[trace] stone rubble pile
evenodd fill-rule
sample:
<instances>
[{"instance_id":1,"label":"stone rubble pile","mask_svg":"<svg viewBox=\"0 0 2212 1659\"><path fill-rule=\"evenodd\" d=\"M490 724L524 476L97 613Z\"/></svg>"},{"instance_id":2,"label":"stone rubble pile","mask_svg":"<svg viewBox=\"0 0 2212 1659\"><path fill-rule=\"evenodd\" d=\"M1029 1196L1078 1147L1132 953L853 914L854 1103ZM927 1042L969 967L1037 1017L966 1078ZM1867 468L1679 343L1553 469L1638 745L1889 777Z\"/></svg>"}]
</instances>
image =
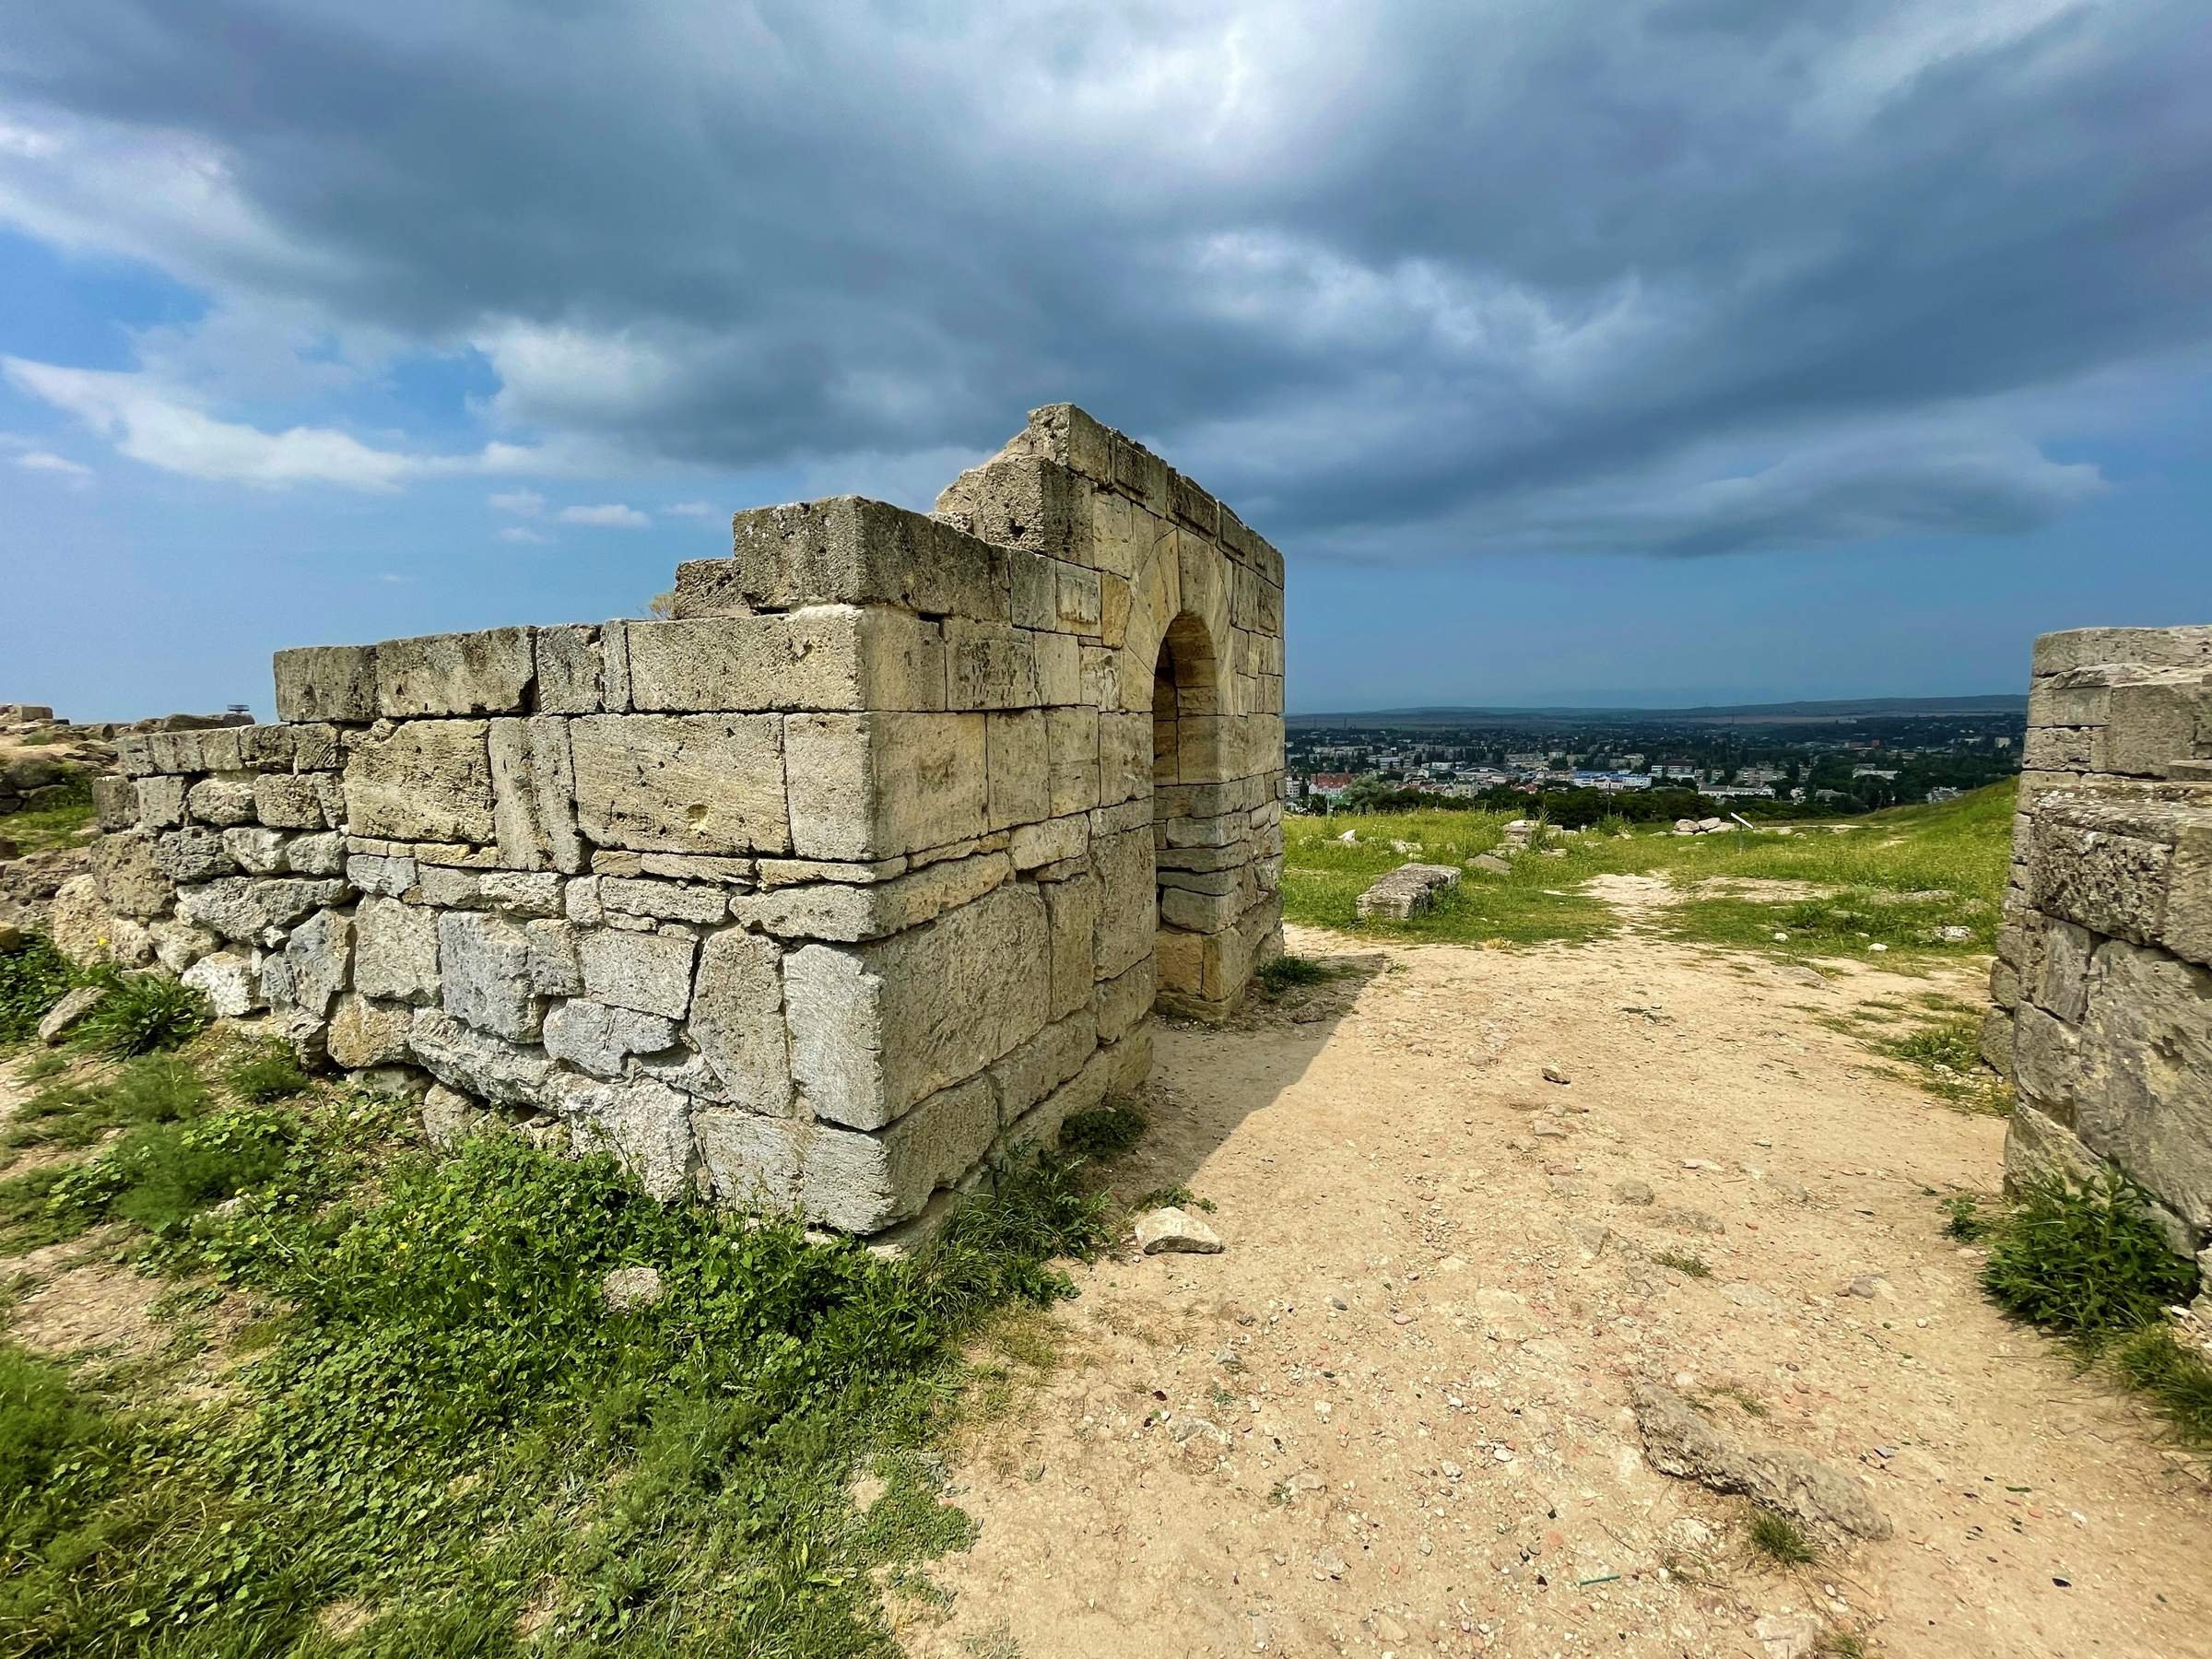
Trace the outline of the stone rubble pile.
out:
<instances>
[{"instance_id":1,"label":"stone rubble pile","mask_svg":"<svg viewBox=\"0 0 2212 1659\"><path fill-rule=\"evenodd\" d=\"M1438 892L1458 885L1462 871L1448 865L1409 863L1386 873L1359 896L1355 904L1359 918L1380 917L1404 921L1430 910Z\"/></svg>"},{"instance_id":2,"label":"stone rubble pile","mask_svg":"<svg viewBox=\"0 0 2212 1659\"><path fill-rule=\"evenodd\" d=\"M931 517L851 497L738 513L732 558L681 566L673 620L503 629L278 653L276 724L116 736L120 775L96 784L101 837L55 899L56 935L181 975L229 1018L265 1015L304 1053L347 1070L418 1067L448 1092L441 1116L464 1126L479 1104L559 1120L577 1147L614 1151L653 1193L791 1209L841 1230L873 1236L941 1206L1019 1147L1051 1142L1065 1116L1142 1083L1153 1006L1218 1018L1280 947L1281 557L1196 485L1080 411L1058 405L947 491Z\"/></svg>"}]
</instances>

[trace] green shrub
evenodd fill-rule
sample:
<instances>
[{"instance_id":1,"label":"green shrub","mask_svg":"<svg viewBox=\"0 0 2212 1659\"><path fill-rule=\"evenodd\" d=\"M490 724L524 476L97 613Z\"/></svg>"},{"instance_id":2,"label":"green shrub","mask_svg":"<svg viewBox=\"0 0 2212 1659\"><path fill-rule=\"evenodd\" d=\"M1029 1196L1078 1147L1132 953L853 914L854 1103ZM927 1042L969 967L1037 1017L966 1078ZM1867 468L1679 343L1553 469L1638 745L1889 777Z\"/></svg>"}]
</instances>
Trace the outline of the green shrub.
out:
<instances>
[{"instance_id":1,"label":"green shrub","mask_svg":"<svg viewBox=\"0 0 2212 1659\"><path fill-rule=\"evenodd\" d=\"M0 1049L23 1041L34 1035L39 1022L74 984L76 976L67 961L46 935L31 934L13 950L0 951Z\"/></svg>"},{"instance_id":2,"label":"green shrub","mask_svg":"<svg viewBox=\"0 0 2212 1659\"><path fill-rule=\"evenodd\" d=\"M1059 1144L1065 1155L1085 1159L1101 1159L1120 1156L1136 1144L1148 1126L1143 1112L1132 1104L1123 1103L1071 1115L1062 1126Z\"/></svg>"},{"instance_id":3,"label":"green shrub","mask_svg":"<svg viewBox=\"0 0 2212 1659\"><path fill-rule=\"evenodd\" d=\"M2167 1323L2147 1324L2114 1344L2108 1356L2118 1376L2130 1386L2147 1394L2162 1409L2183 1438L2199 1448L2212 1448L2212 1356L2182 1341Z\"/></svg>"},{"instance_id":4,"label":"green shrub","mask_svg":"<svg viewBox=\"0 0 2212 1659\"><path fill-rule=\"evenodd\" d=\"M2128 1331L2159 1319L2166 1305L2185 1300L2194 1291L2195 1269L2171 1252L2145 1212L2142 1194L2127 1178L2108 1168L2095 1180L2080 1181L2052 1174L2026 1183L2012 1212L1997 1226L1982 1277L1986 1291L2007 1313L2049 1330L2092 1340Z\"/></svg>"},{"instance_id":5,"label":"green shrub","mask_svg":"<svg viewBox=\"0 0 2212 1659\"><path fill-rule=\"evenodd\" d=\"M1749 1542L1756 1550L1779 1565L1787 1567L1809 1564L1817 1559L1818 1551L1809 1536L1794 1520L1777 1511L1762 1507L1753 1510L1748 1533Z\"/></svg>"},{"instance_id":6,"label":"green shrub","mask_svg":"<svg viewBox=\"0 0 2212 1659\"><path fill-rule=\"evenodd\" d=\"M213 1016L208 1001L201 993L159 972L124 973L105 965L89 971L86 982L104 986L106 994L70 1034L72 1045L114 1057L127 1057L180 1046L206 1027Z\"/></svg>"},{"instance_id":7,"label":"green shrub","mask_svg":"<svg viewBox=\"0 0 2212 1659\"><path fill-rule=\"evenodd\" d=\"M1256 977L1266 995L1276 996L1293 987L1309 986L1323 982L1334 977L1334 972L1327 965L1308 958L1287 953L1270 960L1258 971Z\"/></svg>"},{"instance_id":8,"label":"green shrub","mask_svg":"<svg viewBox=\"0 0 2212 1659\"><path fill-rule=\"evenodd\" d=\"M270 1040L240 1052L225 1067L222 1074L225 1086L241 1100L251 1104L265 1104L300 1094L311 1086L312 1081L298 1063L290 1050L281 1043Z\"/></svg>"},{"instance_id":9,"label":"green shrub","mask_svg":"<svg viewBox=\"0 0 2212 1659\"><path fill-rule=\"evenodd\" d=\"M1954 1194L1941 1200L1947 1217L1943 1230L1947 1236L1961 1242L1976 1242L1987 1236L1993 1224L1982 1212L1979 1200L1971 1194Z\"/></svg>"}]
</instances>

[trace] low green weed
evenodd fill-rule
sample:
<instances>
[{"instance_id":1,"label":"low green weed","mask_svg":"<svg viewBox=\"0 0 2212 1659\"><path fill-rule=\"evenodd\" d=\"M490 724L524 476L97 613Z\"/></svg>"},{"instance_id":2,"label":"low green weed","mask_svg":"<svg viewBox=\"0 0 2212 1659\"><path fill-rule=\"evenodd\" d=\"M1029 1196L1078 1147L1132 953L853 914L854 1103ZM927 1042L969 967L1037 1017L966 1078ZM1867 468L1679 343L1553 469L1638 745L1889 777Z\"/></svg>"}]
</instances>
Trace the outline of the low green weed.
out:
<instances>
[{"instance_id":1,"label":"low green weed","mask_svg":"<svg viewBox=\"0 0 2212 1659\"><path fill-rule=\"evenodd\" d=\"M1946 1236L1961 1242L1977 1242L1987 1236L1993 1225L1991 1219L1983 1212L1980 1200L1971 1194L1953 1194L1941 1200L1947 1216L1943 1230Z\"/></svg>"},{"instance_id":2,"label":"low green weed","mask_svg":"<svg viewBox=\"0 0 2212 1659\"><path fill-rule=\"evenodd\" d=\"M2212 1356L2180 1340L2172 1327L2162 1322L2144 1326L2115 1343L2107 1356L2116 1374L2131 1387L2147 1395L2163 1411L2183 1439L2200 1448L2212 1449Z\"/></svg>"},{"instance_id":3,"label":"low green weed","mask_svg":"<svg viewBox=\"0 0 2212 1659\"><path fill-rule=\"evenodd\" d=\"M1693 1279L1705 1279L1712 1277L1712 1270L1702 1258L1692 1253L1671 1250L1654 1253L1651 1259L1659 1265L1676 1270Z\"/></svg>"},{"instance_id":4,"label":"low green weed","mask_svg":"<svg viewBox=\"0 0 2212 1659\"><path fill-rule=\"evenodd\" d=\"M203 1030L214 1017L206 998L196 990L157 971L124 973L108 965L88 970L85 981L106 989L99 1004L73 1029L69 1040L73 1046L119 1059L180 1046Z\"/></svg>"},{"instance_id":5,"label":"low green weed","mask_svg":"<svg viewBox=\"0 0 2212 1659\"><path fill-rule=\"evenodd\" d=\"M1983 1287L1999 1306L2016 1318L2066 1335L2096 1340L2159 1321L2167 1305L2186 1300L2194 1289L2195 1269L2172 1253L2144 1211L2141 1191L2110 1167L2092 1181L2049 1174L2023 1184L2013 1209L1992 1233L1992 1250L1982 1274Z\"/></svg>"},{"instance_id":6,"label":"low green weed","mask_svg":"<svg viewBox=\"0 0 2212 1659\"><path fill-rule=\"evenodd\" d=\"M1810 1537L1795 1521L1777 1511L1762 1507L1753 1509L1747 1537L1754 1549L1778 1565L1787 1567L1807 1565L1816 1559L1818 1552Z\"/></svg>"},{"instance_id":7,"label":"low green weed","mask_svg":"<svg viewBox=\"0 0 2212 1659\"><path fill-rule=\"evenodd\" d=\"M15 949L0 950L0 1050L31 1039L40 1021L76 982L72 967L46 935L30 933Z\"/></svg>"},{"instance_id":8,"label":"low green weed","mask_svg":"<svg viewBox=\"0 0 2212 1659\"><path fill-rule=\"evenodd\" d=\"M37 1092L19 1106L5 1135L6 1145L90 1147L114 1128L182 1122L197 1116L207 1107L209 1096L195 1068L185 1059L172 1054L147 1054L105 1075L76 1082L57 1083Z\"/></svg>"},{"instance_id":9,"label":"low green weed","mask_svg":"<svg viewBox=\"0 0 2212 1659\"><path fill-rule=\"evenodd\" d=\"M1270 960L1258 971L1256 977L1264 992L1270 996L1278 996L1291 988L1309 986L1324 982L1335 977L1335 971L1327 965L1310 958L1286 953Z\"/></svg>"},{"instance_id":10,"label":"low green weed","mask_svg":"<svg viewBox=\"0 0 2212 1659\"><path fill-rule=\"evenodd\" d=\"M1148 1127L1143 1112L1132 1104L1119 1103L1070 1116L1063 1125L1059 1144L1064 1153L1078 1158L1102 1159L1119 1156L1134 1147Z\"/></svg>"},{"instance_id":11,"label":"low green weed","mask_svg":"<svg viewBox=\"0 0 2212 1659\"><path fill-rule=\"evenodd\" d=\"M248 1046L231 1058L221 1072L224 1084L238 1099L251 1104L265 1104L300 1094L311 1087L312 1081L286 1045L272 1040Z\"/></svg>"}]
</instances>

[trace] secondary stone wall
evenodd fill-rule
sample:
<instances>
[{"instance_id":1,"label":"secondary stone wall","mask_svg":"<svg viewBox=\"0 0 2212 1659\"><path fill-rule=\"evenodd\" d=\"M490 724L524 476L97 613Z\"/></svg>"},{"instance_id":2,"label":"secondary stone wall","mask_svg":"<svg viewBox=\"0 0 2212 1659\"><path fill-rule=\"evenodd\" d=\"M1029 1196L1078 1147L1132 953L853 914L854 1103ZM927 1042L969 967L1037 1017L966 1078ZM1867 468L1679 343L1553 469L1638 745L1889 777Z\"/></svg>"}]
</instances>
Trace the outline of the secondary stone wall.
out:
<instances>
[{"instance_id":1,"label":"secondary stone wall","mask_svg":"<svg viewBox=\"0 0 2212 1659\"><path fill-rule=\"evenodd\" d=\"M126 960L151 952L235 1017L266 1012L297 1045L347 1069L417 1066L475 1101L558 1116L579 1147L615 1150L653 1192L785 1208L860 1235L891 1229L1147 1072L1151 1008L1219 1016L1279 946L1282 560L1233 514L1134 441L1061 405L946 491L934 517L851 497L737 513L732 558L680 566L673 620L526 628L278 653L276 725L118 738L123 777L101 788L93 873L56 900Z\"/></svg>"},{"instance_id":2,"label":"secondary stone wall","mask_svg":"<svg viewBox=\"0 0 2212 1659\"><path fill-rule=\"evenodd\" d=\"M2036 643L2012 875L1991 983L1996 1009L1985 1028L1984 1054L2019 1090L2006 1145L2008 1180L2051 1166L2088 1173L2108 1159L2142 1185L2177 1253L2198 1253L2212 1241L2212 627L2083 629L2043 636Z\"/></svg>"}]
</instances>

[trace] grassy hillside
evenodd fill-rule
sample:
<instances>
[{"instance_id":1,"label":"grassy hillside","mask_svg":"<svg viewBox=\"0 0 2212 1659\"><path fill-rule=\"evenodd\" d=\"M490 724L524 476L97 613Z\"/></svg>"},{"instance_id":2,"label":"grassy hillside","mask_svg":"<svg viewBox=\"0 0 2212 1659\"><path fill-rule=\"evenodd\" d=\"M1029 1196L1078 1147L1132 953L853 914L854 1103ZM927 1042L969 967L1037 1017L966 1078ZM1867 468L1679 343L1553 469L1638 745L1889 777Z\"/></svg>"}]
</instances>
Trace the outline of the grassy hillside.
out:
<instances>
[{"instance_id":1,"label":"grassy hillside","mask_svg":"<svg viewBox=\"0 0 2212 1659\"><path fill-rule=\"evenodd\" d=\"M1658 924L1682 938L1813 956L1985 951L1992 948L2008 862L2014 785L2007 782L1945 804L1900 808L1827 825L1801 825L1790 835L1747 831L1686 838L1649 828L1624 837L1596 832L1549 837L1549 850L1520 856L1503 877L1470 869L1431 913L1408 923L1359 923L1355 900L1377 877L1408 859L1461 865L1502 841L1505 814L1442 811L1287 820L1284 894L1289 920L1348 931L1504 946L1589 939L1618 926L1618 912L1585 885L1605 875L1653 877L1668 884ZM1939 928L1968 928L1965 939L1944 939Z\"/></svg>"}]
</instances>

